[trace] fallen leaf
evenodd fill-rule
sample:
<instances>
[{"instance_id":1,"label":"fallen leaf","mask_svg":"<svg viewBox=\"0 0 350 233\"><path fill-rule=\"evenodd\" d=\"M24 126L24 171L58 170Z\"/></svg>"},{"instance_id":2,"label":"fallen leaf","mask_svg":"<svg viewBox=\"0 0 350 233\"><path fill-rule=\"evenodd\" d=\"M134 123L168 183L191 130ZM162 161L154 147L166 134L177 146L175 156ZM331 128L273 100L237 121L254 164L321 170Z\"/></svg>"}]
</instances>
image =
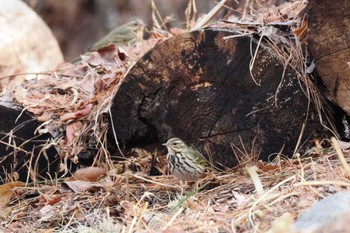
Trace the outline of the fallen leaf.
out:
<instances>
[{"instance_id":1,"label":"fallen leaf","mask_svg":"<svg viewBox=\"0 0 350 233\"><path fill-rule=\"evenodd\" d=\"M260 169L264 172L268 172L278 170L280 169L280 166L273 164L264 164L264 165L260 167L259 165L259 169Z\"/></svg>"},{"instance_id":2,"label":"fallen leaf","mask_svg":"<svg viewBox=\"0 0 350 233\"><path fill-rule=\"evenodd\" d=\"M75 119L75 113L71 112L67 113L65 113L60 116L60 121L63 122L64 122L71 119Z\"/></svg>"},{"instance_id":3,"label":"fallen leaf","mask_svg":"<svg viewBox=\"0 0 350 233\"><path fill-rule=\"evenodd\" d=\"M17 181L17 182L8 183L6 184L0 185L0 207L4 206L8 203L9 203L11 199L14 194L12 190L12 188L17 187L21 187L25 185L23 182L21 182Z\"/></svg>"},{"instance_id":4,"label":"fallen leaf","mask_svg":"<svg viewBox=\"0 0 350 233\"><path fill-rule=\"evenodd\" d=\"M98 167L85 167L87 168L80 169L75 172L72 177L74 177L75 180L92 181L96 181L107 173L106 169Z\"/></svg>"},{"instance_id":5,"label":"fallen leaf","mask_svg":"<svg viewBox=\"0 0 350 233\"><path fill-rule=\"evenodd\" d=\"M92 111L90 110L94 107L93 106L90 102L90 104L85 105L82 109L78 110L75 112L76 118L81 118L87 115Z\"/></svg>"},{"instance_id":6,"label":"fallen leaf","mask_svg":"<svg viewBox=\"0 0 350 233\"><path fill-rule=\"evenodd\" d=\"M91 112L91 110L93 107L92 103L88 104L81 109L77 110L74 112L69 112L61 115L60 117L60 121L63 122L73 119L76 119L81 118L87 115Z\"/></svg>"},{"instance_id":7,"label":"fallen leaf","mask_svg":"<svg viewBox=\"0 0 350 233\"><path fill-rule=\"evenodd\" d=\"M57 209L54 207L50 205L47 205L45 206L39 210L39 214L41 218L37 221L42 222L48 222L57 217L58 213Z\"/></svg>"},{"instance_id":8,"label":"fallen leaf","mask_svg":"<svg viewBox=\"0 0 350 233\"><path fill-rule=\"evenodd\" d=\"M100 184L95 182L85 181L64 181L66 182L62 183L62 188L68 188L72 190L73 192L77 193L81 193L87 191L94 191L103 188L103 185Z\"/></svg>"},{"instance_id":9,"label":"fallen leaf","mask_svg":"<svg viewBox=\"0 0 350 233\"><path fill-rule=\"evenodd\" d=\"M122 47L119 47L117 53L118 51L118 56L121 61L123 61L128 57L129 57L126 52Z\"/></svg>"},{"instance_id":10,"label":"fallen leaf","mask_svg":"<svg viewBox=\"0 0 350 233\"><path fill-rule=\"evenodd\" d=\"M41 194L39 198L39 201L38 206L44 206L48 204L49 205L53 205L60 201L61 199L62 198L58 195L51 195Z\"/></svg>"},{"instance_id":11,"label":"fallen leaf","mask_svg":"<svg viewBox=\"0 0 350 233\"><path fill-rule=\"evenodd\" d=\"M66 126L66 144L69 145L73 142L73 140L81 130L82 126L82 123L80 121L76 121L78 122L75 122Z\"/></svg>"},{"instance_id":12,"label":"fallen leaf","mask_svg":"<svg viewBox=\"0 0 350 233\"><path fill-rule=\"evenodd\" d=\"M293 31L296 36L301 40L301 39L305 38L306 32L308 28L308 23L307 19L304 19L302 22L301 26L297 28Z\"/></svg>"}]
</instances>

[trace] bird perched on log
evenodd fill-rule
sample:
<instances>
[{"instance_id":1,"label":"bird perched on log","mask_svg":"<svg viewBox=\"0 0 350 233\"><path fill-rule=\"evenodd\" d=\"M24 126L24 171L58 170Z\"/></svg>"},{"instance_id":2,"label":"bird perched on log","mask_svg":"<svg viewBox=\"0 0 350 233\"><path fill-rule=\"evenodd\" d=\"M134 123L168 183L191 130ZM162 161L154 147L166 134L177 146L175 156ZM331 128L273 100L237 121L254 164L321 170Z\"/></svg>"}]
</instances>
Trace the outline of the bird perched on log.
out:
<instances>
[{"instance_id":1,"label":"bird perched on log","mask_svg":"<svg viewBox=\"0 0 350 233\"><path fill-rule=\"evenodd\" d=\"M200 177L209 167L208 163L203 157L200 152L193 148L186 145L181 139L177 138L172 138L162 145L166 146L168 151L167 157L167 161L170 173L176 177L181 180L188 181L193 181Z\"/></svg>"},{"instance_id":2,"label":"bird perched on log","mask_svg":"<svg viewBox=\"0 0 350 233\"><path fill-rule=\"evenodd\" d=\"M90 56L93 52L106 47L110 45L114 45L115 47L131 45L137 42L138 40L142 39L143 35L144 24L142 20L138 19L134 19L114 29L87 49L89 51L87 52L86 52L78 58L74 59L71 63L76 63L82 60L82 56Z\"/></svg>"},{"instance_id":3,"label":"bird perched on log","mask_svg":"<svg viewBox=\"0 0 350 233\"><path fill-rule=\"evenodd\" d=\"M142 39L143 35L144 24L142 20L138 19L136 19L128 22L124 24L119 27L114 29L101 39L88 48L89 51L95 51L102 48L107 46L110 44L114 44L116 47L125 45L129 45L135 43L137 40Z\"/></svg>"}]
</instances>

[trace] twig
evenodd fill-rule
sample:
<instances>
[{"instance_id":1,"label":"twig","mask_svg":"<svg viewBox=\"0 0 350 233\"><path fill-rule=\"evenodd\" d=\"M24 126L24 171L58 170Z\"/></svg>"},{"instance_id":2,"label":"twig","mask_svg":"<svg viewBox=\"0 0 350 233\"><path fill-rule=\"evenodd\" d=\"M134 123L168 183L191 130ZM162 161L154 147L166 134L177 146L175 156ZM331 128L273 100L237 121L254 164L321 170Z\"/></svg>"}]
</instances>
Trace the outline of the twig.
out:
<instances>
[{"instance_id":1,"label":"twig","mask_svg":"<svg viewBox=\"0 0 350 233\"><path fill-rule=\"evenodd\" d=\"M223 0L217 4L205 17L198 21L195 25L191 30L192 31L198 30L208 23L221 9L227 1L228 0Z\"/></svg>"},{"instance_id":2,"label":"twig","mask_svg":"<svg viewBox=\"0 0 350 233\"><path fill-rule=\"evenodd\" d=\"M113 136L115 140L115 142L117 146L119 152L125 159L126 157L121 150L116 134L114 125L113 120L113 118L110 107L108 110L109 111L110 119L111 119L110 122L112 128Z\"/></svg>"},{"instance_id":3,"label":"twig","mask_svg":"<svg viewBox=\"0 0 350 233\"><path fill-rule=\"evenodd\" d=\"M329 185L337 185L341 186L350 187L350 183L348 182L333 180L334 181L329 180L325 180L323 181L319 180L317 180L312 181L307 181L296 183L294 185L295 187L304 186L312 185L312 186Z\"/></svg>"},{"instance_id":4,"label":"twig","mask_svg":"<svg viewBox=\"0 0 350 233\"><path fill-rule=\"evenodd\" d=\"M336 151L340 161L343 167L345 172L345 176L348 177L350 176L350 167L346 160L342 151L340 148L338 143L335 137L332 137L331 139L333 147L334 147Z\"/></svg>"},{"instance_id":5,"label":"twig","mask_svg":"<svg viewBox=\"0 0 350 233\"><path fill-rule=\"evenodd\" d=\"M134 177L148 182L151 183L161 186L170 188L174 189L175 186L173 185L169 185L161 183L148 179L145 178L136 174L129 174Z\"/></svg>"},{"instance_id":6,"label":"twig","mask_svg":"<svg viewBox=\"0 0 350 233\"><path fill-rule=\"evenodd\" d=\"M266 196L270 195L270 193L278 188L283 185L283 184L288 182L296 178L296 175L294 175L280 182L269 190L264 194L257 199L259 200L255 201L255 202L249 210L248 214L248 218L253 227L256 231L258 231L257 227L254 222L253 217L253 212L254 210L260 202L262 202Z\"/></svg>"},{"instance_id":7,"label":"twig","mask_svg":"<svg viewBox=\"0 0 350 233\"><path fill-rule=\"evenodd\" d=\"M248 174L250 175L256 190L257 194L260 196L262 196L264 193L265 192L260 178L259 179L259 175L257 173L257 169L259 169L255 166L250 166L252 167L248 167L247 170Z\"/></svg>"},{"instance_id":8,"label":"twig","mask_svg":"<svg viewBox=\"0 0 350 233\"><path fill-rule=\"evenodd\" d=\"M168 223L163 227L163 231L167 229L168 227L172 225L172 224L179 215L183 212L184 208L182 206L172 217Z\"/></svg>"}]
</instances>

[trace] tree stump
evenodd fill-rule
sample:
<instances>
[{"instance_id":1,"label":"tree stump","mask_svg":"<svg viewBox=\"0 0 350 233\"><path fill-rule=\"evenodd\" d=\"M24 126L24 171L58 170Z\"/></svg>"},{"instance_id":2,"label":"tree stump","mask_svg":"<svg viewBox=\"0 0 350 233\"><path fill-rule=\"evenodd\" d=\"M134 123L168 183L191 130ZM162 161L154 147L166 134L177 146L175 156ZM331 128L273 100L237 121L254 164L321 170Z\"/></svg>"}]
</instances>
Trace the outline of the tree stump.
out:
<instances>
[{"instance_id":1,"label":"tree stump","mask_svg":"<svg viewBox=\"0 0 350 233\"><path fill-rule=\"evenodd\" d=\"M262 45L258 48L258 52L251 69L252 55L257 48L257 41L248 37L224 38L235 34L228 29L210 29L181 34L157 45L135 64L121 84L113 102L112 109L113 124L117 138L122 147L127 150L136 147L152 147L161 150L161 143L172 137L176 136L193 145L207 157L211 157L214 163L230 167L237 164L237 158L242 156L238 149L250 155L266 159L280 152L290 156L294 152L303 124L305 124L301 144L307 142L310 138L323 137L324 132L315 108L304 93L295 72L288 67L285 72L283 66L270 49ZM112 146L112 153L117 150ZM161 152L166 153L165 147ZM110 143L114 141L111 136Z\"/></svg>"},{"instance_id":2,"label":"tree stump","mask_svg":"<svg viewBox=\"0 0 350 233\"><path fill-rule=\"evenodd\" d=\"M315 61L316 69L324 83L327 90L325 93L326 97L338 105L350 116L350 62L350 21L349 19L350 5L347 0L343 0L335 2L328 0L309 0L308 10L309 28L307 40L310 52Z\"/></svg>"}]
</instances>

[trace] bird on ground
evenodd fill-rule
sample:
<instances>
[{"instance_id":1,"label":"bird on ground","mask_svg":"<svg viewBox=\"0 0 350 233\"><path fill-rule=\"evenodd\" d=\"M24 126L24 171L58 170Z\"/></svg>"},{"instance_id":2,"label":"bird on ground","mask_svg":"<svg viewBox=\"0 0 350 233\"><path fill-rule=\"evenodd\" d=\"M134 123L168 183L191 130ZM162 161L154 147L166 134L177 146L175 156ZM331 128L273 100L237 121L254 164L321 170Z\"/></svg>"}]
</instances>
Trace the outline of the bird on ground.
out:
<instances>
[{"instance_id":1,"label":"bird on ground","mask_svg":"<svg viewBox=\"0 0 350 233\"><path fill-rule=\"evenodd\" d=\"M192 147L187 146L184 141L178 138L170 138L165 144L161 144L167 147L168 152L167 157L167 161L170 173L179 179L185 181L194 181L200 177L209 167L209 165L200 152Z\"/></svg>"}]
</instances>

